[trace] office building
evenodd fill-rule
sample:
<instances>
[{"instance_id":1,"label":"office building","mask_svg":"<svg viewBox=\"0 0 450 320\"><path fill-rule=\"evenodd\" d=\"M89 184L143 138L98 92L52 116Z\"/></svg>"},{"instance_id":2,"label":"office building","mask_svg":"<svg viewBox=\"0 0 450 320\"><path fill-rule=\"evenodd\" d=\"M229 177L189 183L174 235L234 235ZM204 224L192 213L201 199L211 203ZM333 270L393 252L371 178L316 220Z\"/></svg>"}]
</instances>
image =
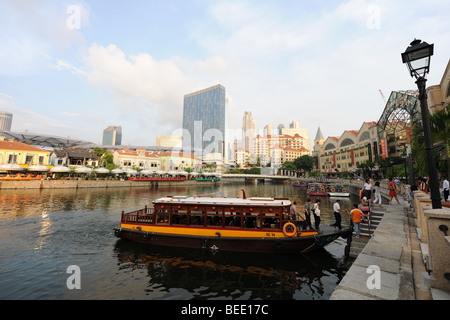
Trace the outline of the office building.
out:
<instances>
[{"instance_id":1,"label":"office building","mask_svg":"<svg viewBox=\"0 0 450 320\"><path fill-rule=\"evenodd\" d=\"M223 155L225 132L226 104L225 89L221 84L188 94L184 96L183 123L183 148L185 152L193 152L197 154L220 153Z\"/></svg>"},{"instance_id":2,"label":"office building","mask_svg":"<svg viewBox=\"0 0 450 320\"><path fill-rule=\"evenodd\" d=\"M250 153L254 153L254 140L256 136L256 123L250 111L245 111L244 114L243 118L242 139L243 140L244 150L250 152Z\"/></svg>"},{"instance_id":3,"label":"office building","mask_svg":"<svg viewBox=\"0 0 450 320\"><path fill-rule=\"evenodd\" d=\"M12 122L13 114L5 111L0 111L0 131L7 131L7 132L11 131Z\"/></svg>"},{"instance_id":4,"label":"office building","mask_svg":"<svg viewBox=\"0 0 450 320\"><path fill-rule=\"evenodd\" d=\"M103 145L121 145L122 143L122 130L121 126L110 126L103 130L102 146Z\"/></svg>"}]
</instances>

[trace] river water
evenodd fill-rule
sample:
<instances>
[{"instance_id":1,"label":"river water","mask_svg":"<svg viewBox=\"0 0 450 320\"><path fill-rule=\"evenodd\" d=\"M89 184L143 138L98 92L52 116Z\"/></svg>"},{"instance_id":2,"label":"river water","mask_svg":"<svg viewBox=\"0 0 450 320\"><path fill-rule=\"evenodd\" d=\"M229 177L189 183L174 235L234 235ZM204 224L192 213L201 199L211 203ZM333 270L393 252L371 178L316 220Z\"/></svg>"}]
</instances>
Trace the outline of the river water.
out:
<instances>
[{"instance_id":1,"label":"river water","mask_svg":"<svg viewBox=\"0 0 450 320\"><path fill-rule=\"evenodd\" d=\"M286 300L291 299L314 300L327 300L353 262L344 257L345 242L341 239L317 252L287 256L279 255L243 254L145 246L118 239L114 236L113 228L119 226L121 210L130 211L142 208L158 197L169 195L206 195L232 197L241 197L243 188L248 196L267 196L286 197L297 202L298 209L302 210L307 197L306 190L286 184L245 184L238 182L225 182L217 185L201 186L161 186L157 188L136 188L36 190L0 190L0 299L152 299L175 300L225 299L242 300ZM333 199L322 197L322 224L330 224L335 220L332 211ZM74 272L67 268L74 265L79 266L81 288L69 289L68 280ZM342 198L341 207L350 209L353 199ZM349 218L343 213L343 225L349 225Z\"/></svg>"}]
</instances>

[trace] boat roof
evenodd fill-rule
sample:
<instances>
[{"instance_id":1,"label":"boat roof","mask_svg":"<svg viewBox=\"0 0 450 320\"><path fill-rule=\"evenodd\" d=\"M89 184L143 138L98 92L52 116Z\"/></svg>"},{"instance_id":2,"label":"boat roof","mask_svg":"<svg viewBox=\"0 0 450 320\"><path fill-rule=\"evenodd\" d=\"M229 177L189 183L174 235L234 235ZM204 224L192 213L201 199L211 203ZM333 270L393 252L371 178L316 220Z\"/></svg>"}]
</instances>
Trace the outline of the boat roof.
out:
<instances>
[{"instance_id":1,"label":"boat roof","mask_svg":"<svg viewBox=\"0 0 450 320\"><path fill-rule=\"evenodd\" d=\"M291 200L284 198L272 198L264 197L238 198L216 197L199 197L171 196L160 198L155 200L154 203L162 203L173 202L185 204L214 205L212 204L221 205L231 205L264 206L286 206L291 205Z\"/></svg>"}]
</instances>

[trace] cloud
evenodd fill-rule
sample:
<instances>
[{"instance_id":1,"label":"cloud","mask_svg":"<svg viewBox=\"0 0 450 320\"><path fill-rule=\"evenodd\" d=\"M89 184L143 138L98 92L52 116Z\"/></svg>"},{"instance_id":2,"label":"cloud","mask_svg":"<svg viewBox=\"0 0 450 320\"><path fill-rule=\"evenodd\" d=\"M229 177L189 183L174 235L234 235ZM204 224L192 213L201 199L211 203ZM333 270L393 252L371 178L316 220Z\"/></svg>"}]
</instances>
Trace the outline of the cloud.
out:
<instances>
[{"instance_id":1,"label":"cloud","mask_svg":"<svg viewBox=\"0 0 450 320\"><path fill-rule=\"evenodd\" d=\"M0 110L7 111L13 114L13 118L11 131L22 132L40 133L59 136L67 136L67 132L71 136L84 136L82 129L75 125L69 125L63 122L50 117L45 116L39 113L27 110L16 106L14 99L8 95L0 92Z\"/></svg>"},{"instance_id":2,"label":"cloud","mask_svg":"<svg viewBox=\"0 0 450 320\"><path fill-rule=\"evenodd\" d=\"M84 45L84 38L81 32L90 28L90 8L85 2L76 1L70 5L47 0L29 2L25 0L5 0L0 3L0 45L2 49L0 55L0 75L20 75L37 72L48 63L42 53L48 54L53 56L70 53L73 49L77 50ZM75 20L79 21L80 28L71 28L68 22L74 20L74 13L66 9L71 6L78 8Z\"/></svg>"}]
</instances>

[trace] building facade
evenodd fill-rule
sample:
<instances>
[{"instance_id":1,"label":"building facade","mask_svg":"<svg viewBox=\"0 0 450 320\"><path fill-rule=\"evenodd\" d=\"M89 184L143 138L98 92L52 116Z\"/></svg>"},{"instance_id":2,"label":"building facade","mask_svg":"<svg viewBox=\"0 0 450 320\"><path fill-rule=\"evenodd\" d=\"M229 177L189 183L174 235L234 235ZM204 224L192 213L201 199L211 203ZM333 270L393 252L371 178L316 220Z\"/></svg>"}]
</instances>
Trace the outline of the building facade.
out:
<instances>
[{"instance_id":1,"label":"building facade","mask_svg":"<svg viewBox=\"0 0 450 320\"><path fill-rule=\"evenodd\" d=\"M175 136L161 135L156 137L156 146L161 147L177 148L181 148L182 146L182 137L180 136Z\"/></svg>"},{"instance_id":2,"label":"building facade","mask_svg":"<svg viewBox=\"0 0 450 320\"><path fill-rule=\"evenodd\" d=\"M439 85L434 85L427 88L428 103L429 109L432 114L443 109L450 104L450 60L449 60Z\"/></svg>"},{"instance_id":3,"label":"building facade","mask_svg":"<svg viewBox=\"0 0 450 320\"><path fill-rule=\"evenodd\" d=\"M256 135L256 122L252 116L251 112L249 111L245 111L244 114L243 119L242 136L243 146L245 150L251 153L255 152L254 151L254 139Z\"/></svg>"},{"instance_id":4,"label":"building facade","mask_svg":"<svg viewBox=\"0 0 450 320\"><path fill-rule=\"evenodd\" d=\"M379 145L377 131L377 122L364 122L359 130L347 130L339 137L329 137L324 140L322 135L316 135L315 148L314 154L318 154L318 168L320 171L329 172L355 171L360 163L368 161L374 161L378 153Z\"/></svg>"},{"instance_id":5,"label":"building facade","mask_svg":"<svg viewBox=\"0 0 450 320\"><path fill-rule=\"evenodd\" d=\"M103 145L112 145L110 146L117 145L121 145L122 143L122 130L121 126L109 126L103 131L102 144Z\"/></svg>"},{"instance_id":6,"label":"building facade","mask_svg":"<svg viewBox=\"0 0 450 320\"><path fill-rule=\"evenodd\" d=\"M2 140L4 141L0 141L0 158L1 164L17 164L22 166L25 168L32 165L43 165L47 166L51 165L50 158L51 152L26 144L20 142L6 141Z\"/></svg>"},{"instance_id":7,"label":"building facade","mask_svg":"<svg viewBox=\"0 0 450 320\"><path fill-rule=\"evenodd\" d=\"M7 131L7 132L11 131L12 122L13 114L5 111L0 111L0 131Z\"/></svg>"},{"instance_id":8,"label":"building facade","mask_svg":"<svg viewBox=\"0 0 450 320\"><path fill-rule=\"evenodd\" d=\"M225 88L220 84L215 86L191 93L184 96L183 120L183 140L182 144L185 152L206 153L224 153L225 132L226 104Z\"/></svg>"},{"instance_id":9,"label":"building facade","mask_svg":"<svg viewBox=\"0 0 450 320\"><path fill-rule=\"evenodd\" d=\"M113 154L113 163L121 168L126 169L135 167L136 168L149 170L155 172L161 169L161 160L156 151L148 151L145 149L138 149L132 150L125 148L121 150L116 150Z\"/></svg>"}]
</instances>

